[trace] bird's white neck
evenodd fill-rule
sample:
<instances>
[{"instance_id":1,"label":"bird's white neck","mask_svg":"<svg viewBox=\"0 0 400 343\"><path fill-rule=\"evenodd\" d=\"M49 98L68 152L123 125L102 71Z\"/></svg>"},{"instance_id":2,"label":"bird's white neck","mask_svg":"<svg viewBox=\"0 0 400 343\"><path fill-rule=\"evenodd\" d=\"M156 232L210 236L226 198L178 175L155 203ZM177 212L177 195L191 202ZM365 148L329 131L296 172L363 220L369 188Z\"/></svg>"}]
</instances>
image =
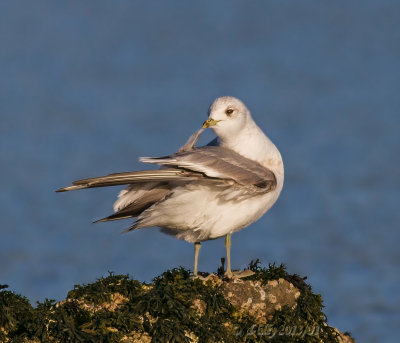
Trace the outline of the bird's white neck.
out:
<instances>
[{"instance_id":1,"label":"bird's white neck","mask_svg":"<svg viewBox=\"0 0 400 343\"><path fill-rule=\"evenodd\" d=\"M274 172L277 178L278 183L283 185L284 169L281 154L274 144L255 123L251 118L240 132L235 135L219 135L220 146L228 148L247 158L255 161ZM247 142L244 145L243 142Z\"/></svg>"},{"instance_id":2,"label":"bird's white neck","mask_svg":"<svg viewBox=\"0 0 400 343\"><path fill-rule=\"evenodd\" d=\"M256 124L251 118L250 119L241 130L233 135L228 133L226 134L218 132L219 140L221 146L228 148L236 152L245 157L263 164L266 158L272 158L281 159L280 153L272 142Z\"/></svg>"}]
</instances>

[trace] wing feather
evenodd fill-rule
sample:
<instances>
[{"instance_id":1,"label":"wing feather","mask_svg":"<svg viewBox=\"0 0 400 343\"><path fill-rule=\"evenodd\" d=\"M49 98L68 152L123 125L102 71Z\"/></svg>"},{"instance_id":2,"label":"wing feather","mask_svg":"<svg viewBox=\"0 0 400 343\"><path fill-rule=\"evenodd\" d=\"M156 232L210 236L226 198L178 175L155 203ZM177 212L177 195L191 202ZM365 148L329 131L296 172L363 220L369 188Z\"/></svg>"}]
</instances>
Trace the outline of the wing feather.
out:
<instances>
[{"instance_id":1,"label":"wing feather","mask_svg":"<svg viewBox=\"0 0 400 343\"><path fill-rule=\"evenodd\" d=\"M146 191L141 197L130 203L124 206L119 210L115 213L109 216L96 221L97 222L101 222L110 221L129 218L137 216L142 212L151 206L155 203L162 199L170 192L170 188L167 182L163 184L157 184L152 188Z\"/></svg>"},{"instance_id":2,"label":"wing feather","mask_svg":"<svg viewBox=\"0 0 400 343\"><path fill-rule=\"evenodd\" d=\"M182 181L197 180L203 177L201 174L174 168L169 169L149 170L131 172L117 173L105 176L85 179L74 181L71 186L58 189L56 192L62 192L81 189L90 188L130 184L135 183L140 183L158 181Z\"/></svg>"},{"instance_id":3,"label":"wing feather","mask_svg":"<svg viewBox=\"0 0 400 343\"><path fill-rule=\"evenodd\" d=\"M170 156L155 158L144 157L139 160L143 162L157 164L165 166L178 168L202 173L210 178L227 179L233 180L243 186L254 185L261 188L268 188L273 189L276 185L276 179L274 173L260 164L252 160L248 159L229 149L217 146L203 146L205 147L196 148L192 150L179 152Z\"/></svg>"}]
</instances>

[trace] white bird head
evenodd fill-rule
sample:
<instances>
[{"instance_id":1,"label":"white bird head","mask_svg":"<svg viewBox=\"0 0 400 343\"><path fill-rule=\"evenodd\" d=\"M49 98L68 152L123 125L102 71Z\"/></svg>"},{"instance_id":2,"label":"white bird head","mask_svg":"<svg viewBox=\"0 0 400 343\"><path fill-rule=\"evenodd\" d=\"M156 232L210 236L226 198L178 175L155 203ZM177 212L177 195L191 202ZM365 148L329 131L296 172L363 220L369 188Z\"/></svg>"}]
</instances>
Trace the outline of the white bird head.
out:
<instances>
[{"instance_id":1,"label":"white bird head","mask_svg":"<svg viewBox=\"0 0 400 343\"><path fill-rule=\"evenodd\" d=\"M208 112L209 116L208 120L203 123L203 128L211 127L220 138L227 136L234 137L242 130L251 119L251 116L249 111L242 101L236 98L229 96L224 96L216 99L211 105Z\"/></svg>"}]
</instances>

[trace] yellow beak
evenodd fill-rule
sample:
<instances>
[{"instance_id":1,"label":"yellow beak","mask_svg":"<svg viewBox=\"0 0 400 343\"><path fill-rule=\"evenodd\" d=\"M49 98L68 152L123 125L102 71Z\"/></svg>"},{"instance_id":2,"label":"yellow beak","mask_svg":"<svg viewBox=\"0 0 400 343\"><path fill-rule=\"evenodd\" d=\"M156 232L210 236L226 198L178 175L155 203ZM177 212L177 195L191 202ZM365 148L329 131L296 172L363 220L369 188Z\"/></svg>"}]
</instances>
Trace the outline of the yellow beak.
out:
<instances>
[{"instance_id":1,"label":"yellow beak","mask_svg":"<svg viewBox=\"0 0 400 343\"><path fill-rule=\"evenodd\" d=\"M214 126L221 120L215 120L211 118L210 118L206 120L203 124L202 128L205 129L203 128L208 128L212 126Z\"/></svg>"}]
</instances>

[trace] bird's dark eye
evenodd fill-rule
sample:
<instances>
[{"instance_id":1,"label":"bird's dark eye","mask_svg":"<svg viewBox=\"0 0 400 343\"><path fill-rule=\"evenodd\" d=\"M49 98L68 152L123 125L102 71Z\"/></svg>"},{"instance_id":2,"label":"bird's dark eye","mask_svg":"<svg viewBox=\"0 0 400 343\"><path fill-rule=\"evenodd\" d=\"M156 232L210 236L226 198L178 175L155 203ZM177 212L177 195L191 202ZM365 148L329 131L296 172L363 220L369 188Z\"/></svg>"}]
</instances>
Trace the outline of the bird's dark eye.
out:
<instances>
[{"instance_id":1,"label":"bird's dark eye","mask_svg":"<svg viewBox=\"0 0 400 343\"><path fill-rule=\"evenodd\" d=\"M227 109L225 112L229 117L233 112L235 110L231 109Z\"/></svg>"}]
</instances>

